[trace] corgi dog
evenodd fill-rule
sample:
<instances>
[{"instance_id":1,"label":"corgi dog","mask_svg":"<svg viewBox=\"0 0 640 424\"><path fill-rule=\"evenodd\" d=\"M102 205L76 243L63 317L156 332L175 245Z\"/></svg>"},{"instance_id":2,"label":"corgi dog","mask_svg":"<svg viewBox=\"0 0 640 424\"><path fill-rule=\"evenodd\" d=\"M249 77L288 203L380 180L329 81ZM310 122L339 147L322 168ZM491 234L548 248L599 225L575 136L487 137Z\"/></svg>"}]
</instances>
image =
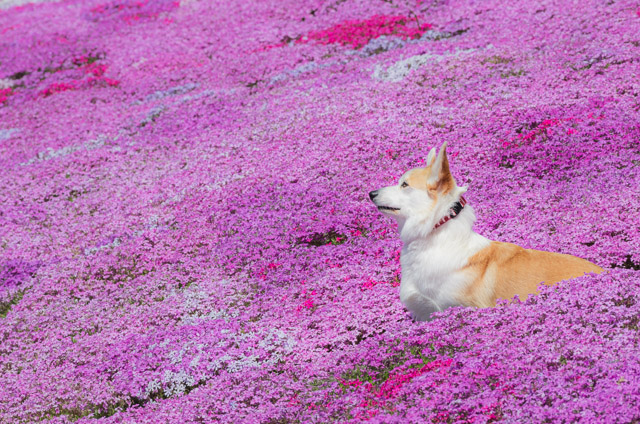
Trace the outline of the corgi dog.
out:
<instances>
[{"instance_id":1,"label":"corgi dog","mask_svg":"<svg viewBox=\"0 0 640 424\"><path fill-rule=\"evenodd\" d=\"M516 296L523 300L536 293L539 284L552 285L560 281L580 276L586 273L601 273L603 269L589 261L569 255L522 248L514 244L492 241L474 232L472 228L476 218L473 208L467 204L463 196L468 187L459 187L450 172L445 143L437 154L435 148L430 151L424 168L411 169L400 178L397 185L382 188L369 193L370 198L380 212L396 219L403 246L401 253L401 270L400 299L416 320L422 321L430 319L433 312L440 311L452 306L494 307L498 299L511 299Z\"/></svg>"}]
</instances>

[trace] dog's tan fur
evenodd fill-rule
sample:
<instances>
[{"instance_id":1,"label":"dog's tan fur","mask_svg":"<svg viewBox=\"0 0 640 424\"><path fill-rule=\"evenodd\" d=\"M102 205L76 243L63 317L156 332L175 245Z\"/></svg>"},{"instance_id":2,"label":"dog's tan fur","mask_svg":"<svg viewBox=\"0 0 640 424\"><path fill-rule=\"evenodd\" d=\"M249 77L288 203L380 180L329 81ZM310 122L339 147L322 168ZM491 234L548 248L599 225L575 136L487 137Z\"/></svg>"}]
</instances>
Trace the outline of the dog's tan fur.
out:
<instances>
[{"instance_id":1,"label":"dog's tan fur","mask_svg":"<svg viewBox=\"0 0 640 424\"><path fill-rule=\"evenodd\" d=\"M586 260L569 255L523 248L514 244L493 241L490 245L470 258L467 265L460 271L469 275L471 282L460 296L460 302L466 306L487 307L495 306L497 299L510 299L517 295L522 300L526 300L528 295L536 293L538 285L543 282L547 285L552 285L560 281L581 276L589 272L598 273L603 272L602 268Z\"/></svg>"},{"instance_id":2,"label":"dog's tan fur","mask_svg":"<svg viewBox=\"0 0 640 424\"><path fill-rule=\"evenodd\" d=\"M430 165L423 168L416 168L409 172L406 181L411 187L425 191L429 193L433 196L448 194L455 186L455 181L450 172L448 160L445 160L439 174L437 181L433 184L428 184L428 181L431 174L431 167Z\"/></svg>"},{"instance_id":3,"label":"dog's tan fur","mask_svg":"<svg viewBox=\"0 0 640 424\"><path fill-rule=\"evenodd\" d=\"M418 168L413 170L409 172L406 181L411 187L429 192L430 188L427 183L428 176L430 175L430 166L425 168Z\"/></svg>"}]
</instances>

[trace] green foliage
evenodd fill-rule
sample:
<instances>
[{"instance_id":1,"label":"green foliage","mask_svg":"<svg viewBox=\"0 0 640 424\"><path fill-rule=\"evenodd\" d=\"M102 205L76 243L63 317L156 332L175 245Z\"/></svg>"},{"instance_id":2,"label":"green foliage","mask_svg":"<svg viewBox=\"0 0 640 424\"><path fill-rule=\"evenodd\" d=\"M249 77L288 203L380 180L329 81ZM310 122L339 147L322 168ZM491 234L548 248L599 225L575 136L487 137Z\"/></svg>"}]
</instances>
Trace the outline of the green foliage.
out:
<instances>
[{"instance_id":1,"label":"green foliage","mask_svg":"<svg viewBox=\"0 0 640 424\"><path fill-rule=\"evenodd\" d=\"M24 290L17 291L12 297L11 296L8 300L0 302L0 317L5 318L9 312L12 306L17 304L23 297L25 292Z\"/></svg>"}]
</instances>

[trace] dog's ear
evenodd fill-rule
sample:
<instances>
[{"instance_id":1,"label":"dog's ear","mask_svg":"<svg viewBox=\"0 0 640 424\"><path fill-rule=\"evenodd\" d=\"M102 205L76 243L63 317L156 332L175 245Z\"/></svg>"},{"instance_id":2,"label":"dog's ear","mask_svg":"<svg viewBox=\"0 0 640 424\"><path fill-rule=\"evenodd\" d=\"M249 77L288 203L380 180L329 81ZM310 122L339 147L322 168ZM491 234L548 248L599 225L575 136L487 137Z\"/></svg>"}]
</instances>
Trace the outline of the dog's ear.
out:
<instances>
[{"instance_id":1,"label":"dog's ear","mask_svg":"<svg viewBox=\"0 0 640 424\"><path fill-rule=\"evenodd\" d=\"M427 158L426 163L427 166L431 166L433 163L434 158L435 160L436 155L436 151L435 147L430 150L430 151Z\"/></svg>"},{"instance_id":2,"label":"dog's ear","mask_svg":"<svg viewBox=\"0 0 640 424\"><path fill-rule=\"evenodd\" d=\"M428 180L428 185L439 191L447 192L451 190L455 184L454 183L453 178L450 172L449 163L446 153L447 142L445 142L440 149L440 150L431 165L431 171ZM429 157L431 157L431 153L430 151Z\"/></svg>"}]
</instances>

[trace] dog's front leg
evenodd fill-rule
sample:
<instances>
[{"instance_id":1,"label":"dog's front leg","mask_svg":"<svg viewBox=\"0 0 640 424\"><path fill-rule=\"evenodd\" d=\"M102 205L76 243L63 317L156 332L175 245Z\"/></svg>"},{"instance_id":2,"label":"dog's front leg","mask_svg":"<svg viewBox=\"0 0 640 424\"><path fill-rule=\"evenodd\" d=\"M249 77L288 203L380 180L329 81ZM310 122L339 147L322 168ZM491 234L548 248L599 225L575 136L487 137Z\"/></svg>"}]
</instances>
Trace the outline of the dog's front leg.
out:
<instances>
[{"instance_id":1,"label":"dog's front leg","mask_svg":"<svg viewBox=\"0 0 640 424\"><path fill-rule=\"evenodd\" d=\"M438 304L428 297L421 294L412 287L407 285L403 286L401 283L400 292L400 300L409 311L414 319L418 321L430 321L432 313L443 309Z\"/></svg>"}]
</instances>

